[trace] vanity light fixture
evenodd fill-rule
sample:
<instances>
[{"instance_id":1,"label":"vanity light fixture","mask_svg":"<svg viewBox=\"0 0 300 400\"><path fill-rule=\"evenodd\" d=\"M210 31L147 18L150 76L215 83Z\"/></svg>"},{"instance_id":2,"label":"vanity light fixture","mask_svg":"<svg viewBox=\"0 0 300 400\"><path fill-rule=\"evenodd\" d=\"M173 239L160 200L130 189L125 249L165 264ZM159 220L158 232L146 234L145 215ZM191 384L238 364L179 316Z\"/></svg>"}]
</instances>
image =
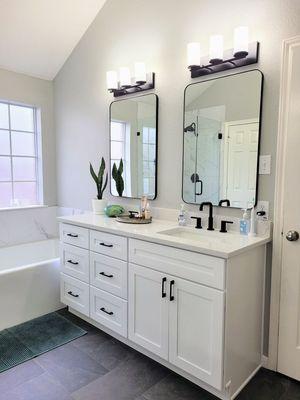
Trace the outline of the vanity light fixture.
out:
<instances>
[{"instance_id":1,"label":"vanity light fixture","mask_svg":"<svg viewBox=\"0 0 300 400\"><path fill-rule=\"evenodd\" d=\"M146 68L145 63L141 62L136 62L134 66L135 72L135 76L133 79L131 76L130 69L127 67L123 67L119 68L119 77L116 71L107 71L107 89L116 97L152 89L155 87L155 73L146 73Z\"/></svg>"},{"instance_id":2,"label":"vanity light fixture","mask_svg":"<svg viewBox=\"0 0 300 400\"><path fill-rule=\"evenodd\" d=\"M194 78L206 75L255 63L258 61L258 56L259 42L249 43L249 27L241 26L234 29L234 48L224 52L223 47L223 35L212 35L210 39L209 56L204 59L202 58L200 52L200 43L193 42L187 45L188 67L191 72L191 77Z\"/></svg>"}]
</instances>

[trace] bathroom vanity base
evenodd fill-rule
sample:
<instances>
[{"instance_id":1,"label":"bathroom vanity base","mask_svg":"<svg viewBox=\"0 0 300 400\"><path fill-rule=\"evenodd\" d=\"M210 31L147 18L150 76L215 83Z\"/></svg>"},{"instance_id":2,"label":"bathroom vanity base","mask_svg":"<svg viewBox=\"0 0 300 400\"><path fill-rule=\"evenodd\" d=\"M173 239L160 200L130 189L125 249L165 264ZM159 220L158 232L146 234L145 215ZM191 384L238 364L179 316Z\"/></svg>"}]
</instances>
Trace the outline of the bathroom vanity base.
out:
<instances>
[{"instance_id":1,"label":"bathroom vanity base","mask_svg":"<svg viewBox=\"0 0 300 400\"><path fill-rule=\"evenodd\" d=\"M223 400L233 399L261 366L262 352L266 238L253 241L242 240L243 249L236 246L232 252L231 244L237 238L227 236L229 251L222 257L215 257L216 251L208 245L204 254L202 250L206 239L202 240L198 249L196 242L191 244L199 251L189 251L184 243L168 238L170 245L161 244L154 234L152 240L147 227L139 227L139 231L125 229L109 230L107 218L103 220L103 226L89 224L76 226L76 216L61 220L61 300L77 315L119 340L174 371ZM144 239L143 233L147 233L147 240ZM162 229L159 222L156 229ZM211 235L209 243L213 240Z\"/></svg>"}]
</instances>

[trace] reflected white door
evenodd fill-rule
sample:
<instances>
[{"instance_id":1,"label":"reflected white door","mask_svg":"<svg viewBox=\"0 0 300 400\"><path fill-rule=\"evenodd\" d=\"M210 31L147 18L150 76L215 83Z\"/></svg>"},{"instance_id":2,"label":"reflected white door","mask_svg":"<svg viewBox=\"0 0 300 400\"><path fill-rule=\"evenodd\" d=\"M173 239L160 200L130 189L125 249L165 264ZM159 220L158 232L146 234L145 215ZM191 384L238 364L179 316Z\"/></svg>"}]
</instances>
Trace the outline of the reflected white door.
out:
<instances>
[{"instance_id":1,"label":"reflected white door","mask_svg":"<svg viewBox=\"0 0 300 400\"><path fill-rule=\"evenodd\" d=\"M290 56L285 58L291 63L287 68L287 85L286 90L287 94L287 98L284 103L285 110L287 139L285 156L284 177L283 226L281 286L280 303L279 334L278 363L278 371L300 381L300 240L289 241L285 238L288 231L293 230L300 232L300 191L299 182L300 160L299 154L300 146L300 77L299 73L300 67L300 37L298 42L295 41L290 47Z\"/></svg>"},{"instance_id":2,"label":"reflected white door","mask_svg":"<svg viewBox=\"0 0 300 400\"><path fill-rule=\"evenodd\" d=\"M223 197L231 200L231 206L241 208L251 208L255 199L257 164L258 138L259 134L259 126L258 122L237 121L226 124L226 145L224 161L227 166L224 171L226 175L224 181L226 188L226 193Z\"/></svg>"}]
</instances>

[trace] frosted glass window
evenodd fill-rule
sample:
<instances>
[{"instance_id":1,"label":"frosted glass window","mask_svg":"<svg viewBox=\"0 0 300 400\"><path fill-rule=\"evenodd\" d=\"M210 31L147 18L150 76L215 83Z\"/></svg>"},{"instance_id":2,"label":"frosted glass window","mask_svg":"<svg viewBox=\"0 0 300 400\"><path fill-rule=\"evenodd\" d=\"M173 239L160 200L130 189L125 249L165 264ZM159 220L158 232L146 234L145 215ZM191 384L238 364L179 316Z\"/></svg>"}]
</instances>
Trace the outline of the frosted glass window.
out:
<instances>
[{"instance_id":1,"label":"frosted glass window","mask_svg":"<svg viewBox=\"0 0 300 400\"><path fill-rule=\"evenodd\" d=\"M156 142L156 129L152 128L149 128L149 143L151 144L155 144Z\"/></svg>"},{"instance_id":2,"label":"frosted glass window","mask_svg":"<svg viewBox=\"0 0 300 400\"><path fill-rule=\"evenodd\" d=\"M26 107L13 105L10 105L10 109L11 129L14 130L19 130L23 131L34 132L34 121L33 108Z\"/></svg>"},{"instance_id":3,"label":"frosted glass window","mask_svg":"<svg viewBox=\"0 0 300 400\"><path fill-rule=\"evenodd\" d=\"M12 183L10 182L0 182L0 208L7 207L8 207L11 205L12 195Z\"/></svg>"},{"instance_id":4,"label":"frosted glass window","mask_svg":"<svg viewBox=\"0 0 300 400\"><path fill-rule=\"evenodd\" d=\"M14 132L11 133L12 137L12 154L15 155L35 156L35 135L31 133L17 132L12 131Z\"/></svg>"},{"instance_id":5,"label":"frosted glass window","mask_svg":"<svg viewBox=\"0 0 300 400\"><path fill-rule=\"evenodd\" d=\"M11 181L11 164L10 157L0 157L0 182L3 181Z\"/></svg>"},{"instance_id":6,"label":"frosted glass window","mask_svg":"<svg viewBox=\"0 0 300 400\"><path fill-rule=\"evenodd\" d=\"M13 157L13 176L15 181L31 181L35 180L36 176L35 163L35 158L19 157Z\"/></svg>"},{"instance_id":7,"label":"frosted glass window","mask_svg":"<svg viewBox=\"0 0 300 400\"><path fill-rule=\"evenodd\" d=\"M41 160L37 150L38 148L38 138L36 129L38 113L34 107L12 104L6 102L0 101L0 208L35 205L39 204L38 186L43 183L38 181L39 174L38 170Z\"/></svg>"},{"instance_id":8,"label":"frosted glass window","mask_svg":"<svg viewBox=\"0 0 300 400\"><path fill-rule=\"evenodd\" d=\"M111 123L111 140L116 141L124 141L125 131L125 124L121 122L117 122L113 121Z\"/></svg>"},{"instance_id":9,"label":"frosted glass window","mask_svg":"<svg viewBox=\"0 0 300 400\"><path fill-rule=\"evenodd\" d=\"M36 190L36 186L35 182L18 182L14 184L14 198L16 203L23 205L30 205L35 203L36 201L37 195Z\"/></svg>"},{"instance_id":10,"label":"frosted glass window","mask_svg":"<svg viewBox=\"0 0 300 400\"><path fill-rule=\"evenodd\" d=\"M0 155L10 155L10 142L9 131L4 130L0 130Z\"/></svg>"},{"instance_id":11,"label":"frosted glass window","mask_svg":"<svg viewBox=\"0 0 300 400\"><path fill-rule=\"evenodd\" d=\"M0 103L0 129L9 129L9 118L8 109L8 105L4 103Z\"/></svg>"},{"instance_id":12,"label":"frosted glass window","mask_svg":"<svg viewBox=\"0 0 300 400\"><path fill-rule=\"evenodd\" d=\"M122 158L123 158L124 154L123 148L124 146L123 142L112 142L111 151L111 158L114 159L118 160Z\"/></svg>"}]
</instances>

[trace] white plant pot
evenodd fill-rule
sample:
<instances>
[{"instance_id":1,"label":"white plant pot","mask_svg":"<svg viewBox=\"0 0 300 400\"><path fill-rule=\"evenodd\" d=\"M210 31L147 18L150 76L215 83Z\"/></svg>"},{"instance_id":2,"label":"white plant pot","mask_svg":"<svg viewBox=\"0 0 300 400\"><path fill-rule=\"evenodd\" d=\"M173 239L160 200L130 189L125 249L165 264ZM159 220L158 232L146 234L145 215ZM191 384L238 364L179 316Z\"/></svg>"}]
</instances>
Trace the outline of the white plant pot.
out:
<instances>
[{"instance_id":1,"label":"white plant pot","mask_svg":"<svg viewBox=\"0 0 300 400\"><path fill-rule=\"evenodd\" d=\"M92 199L92 205L93 213L97 215L104 215L105 213L105 211L104 211L107 205L107 200L103 199L99 200L100 199Z\"/></svg>"}]
</instances>

